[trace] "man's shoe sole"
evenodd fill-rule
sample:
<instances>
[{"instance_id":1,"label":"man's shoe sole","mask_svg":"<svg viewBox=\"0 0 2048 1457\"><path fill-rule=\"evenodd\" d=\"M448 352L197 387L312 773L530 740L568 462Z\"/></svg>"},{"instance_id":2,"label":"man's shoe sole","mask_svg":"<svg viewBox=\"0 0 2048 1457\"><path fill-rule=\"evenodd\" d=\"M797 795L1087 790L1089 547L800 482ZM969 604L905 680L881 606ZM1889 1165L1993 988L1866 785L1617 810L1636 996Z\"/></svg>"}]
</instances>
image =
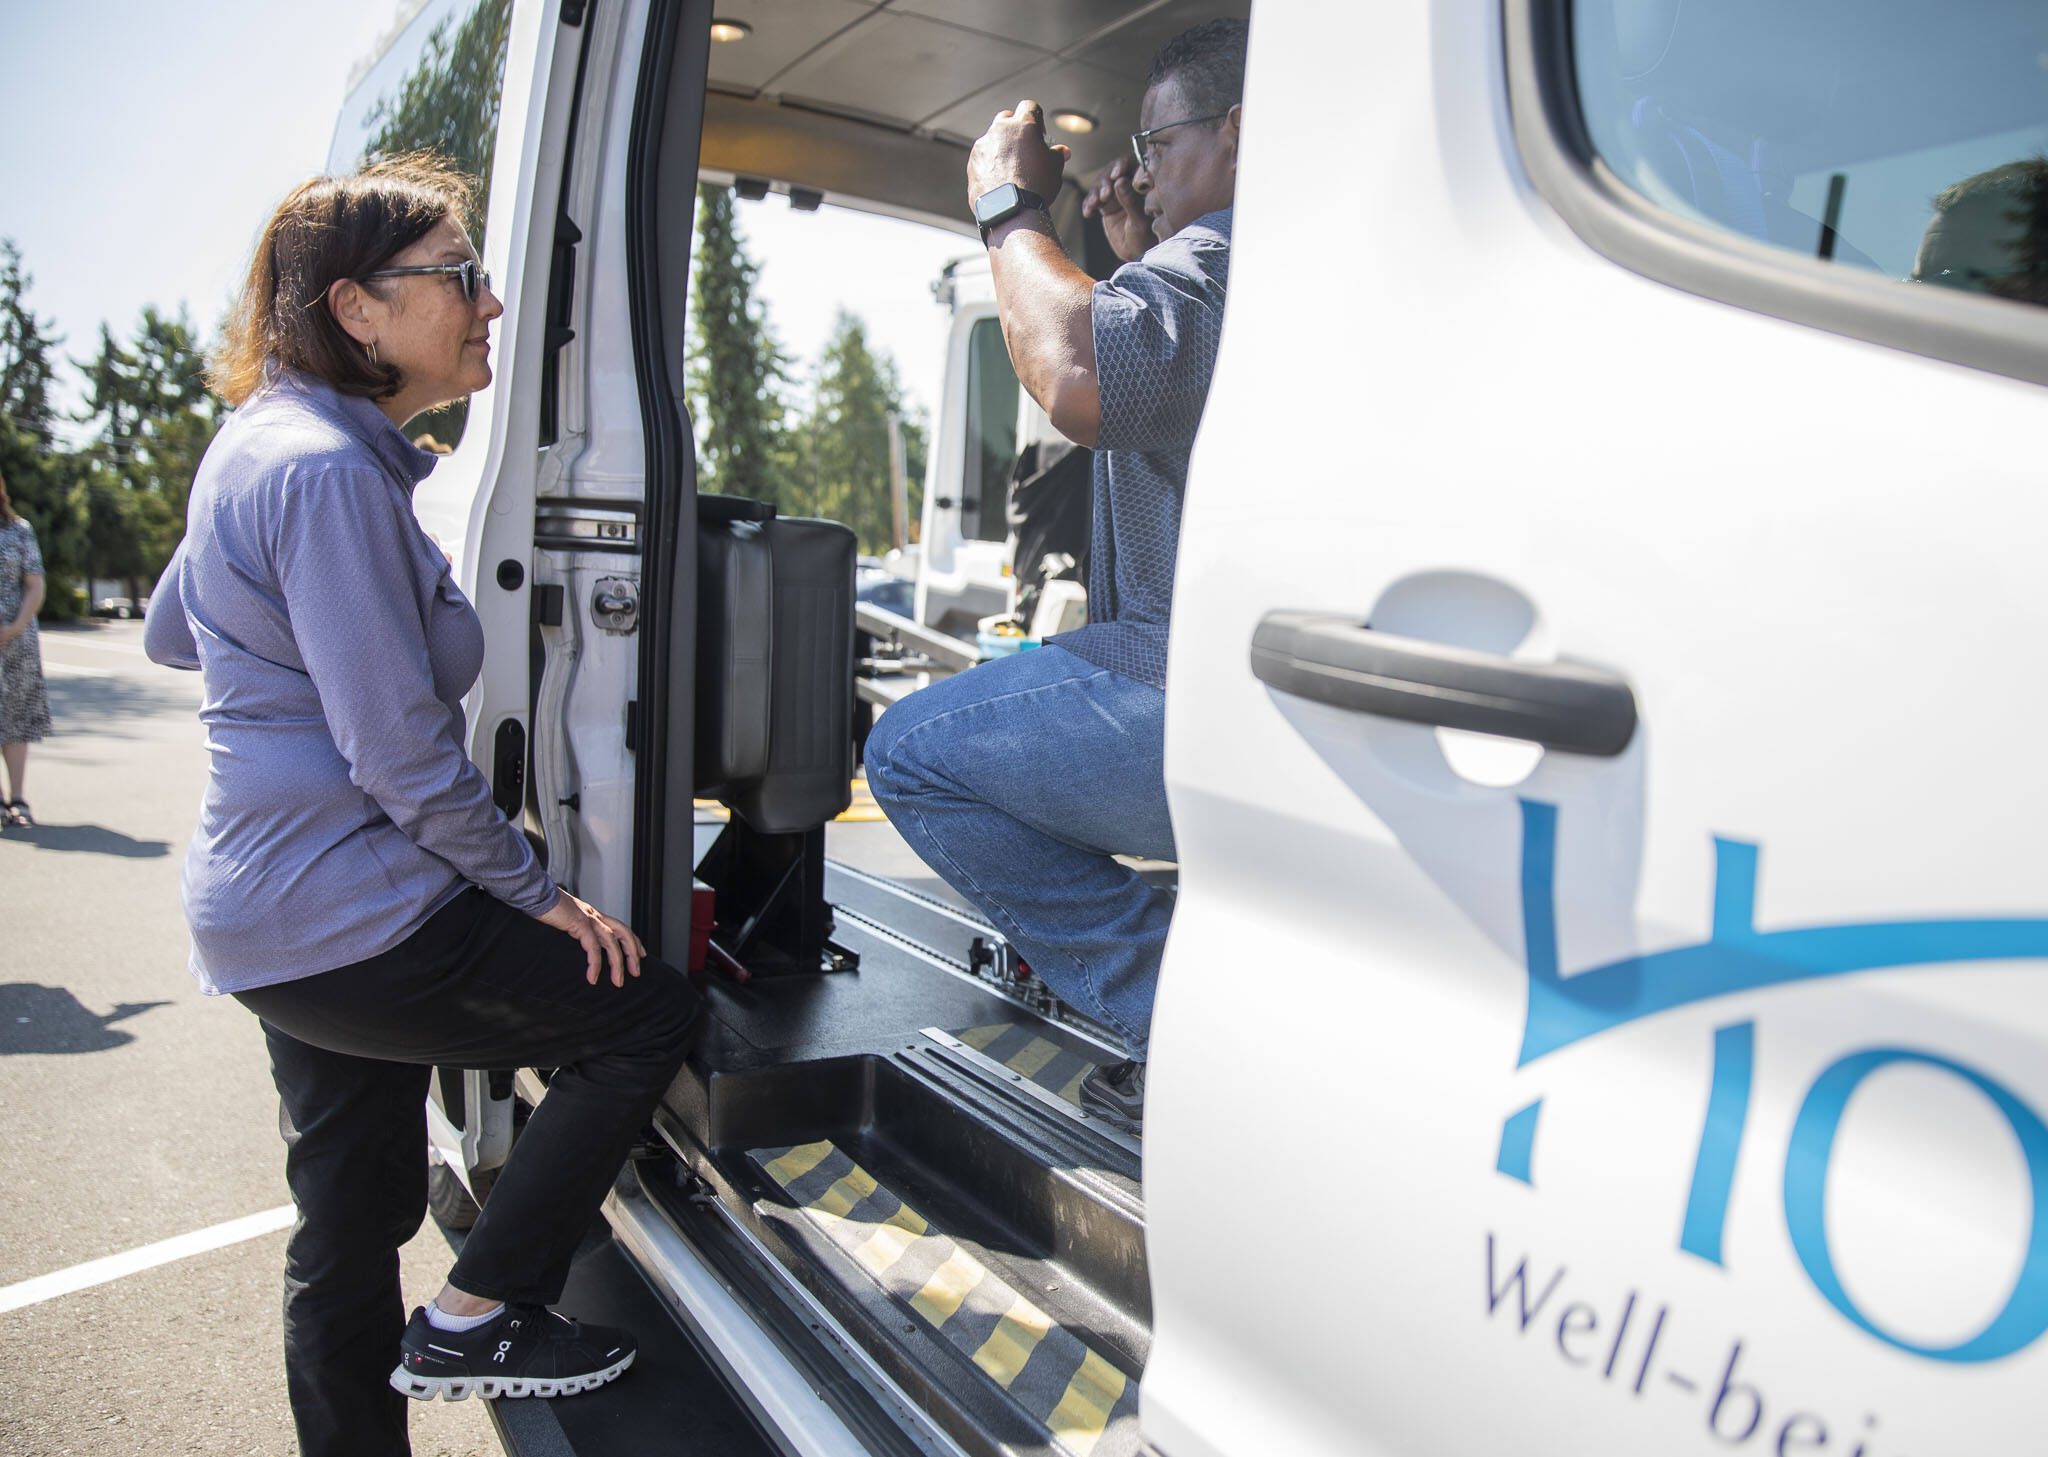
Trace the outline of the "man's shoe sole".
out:
<instances>
[{"instance_id":1,"label":"man's shoe sole","mask_svg":"<svg viewBox=\"0 0 2048 1457\"><path fill-rule=\"evenodd\" d=\"M585 1375L553 1379L479 1376L467 1377L421 1377L408 1374L402 1364L392 1372L389 1384L403 1395L427 1402L439 1397L449 1401L465 1400L472 1395L488 1398L560 1397L593 1390L615 1379L633 1364L637 1352L629 1352L622 1359L599 1371Z\"/></svg>"},{"instance_id":2,"label":"man's shoe sole","mask_svg":"<svg viewBox=\"0 0 2048 1457\"><path fill-rule=\"evenodd\" d=\"M1143 1130L1142 1118L1132 1118L1126 1115L1098 1108L1086 1108L1083 1113L1088 1120L1101 1124L1120 1134L1141 1139Z\"/></svg>"}]
</instances>

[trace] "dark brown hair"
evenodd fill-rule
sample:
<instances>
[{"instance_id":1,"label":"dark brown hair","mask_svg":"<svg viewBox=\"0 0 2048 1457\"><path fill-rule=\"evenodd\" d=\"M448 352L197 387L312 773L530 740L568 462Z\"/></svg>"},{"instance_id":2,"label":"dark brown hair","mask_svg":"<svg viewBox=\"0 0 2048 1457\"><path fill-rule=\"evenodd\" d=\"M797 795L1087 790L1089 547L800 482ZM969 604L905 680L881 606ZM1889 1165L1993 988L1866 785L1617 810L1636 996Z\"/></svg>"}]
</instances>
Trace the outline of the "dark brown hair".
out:
<instances>
[{"instance_id":1,"label":"dark brown hair","mask_svg":"<svg viewBox=\"0 0 2048 1457\"><path fill-rule=\"evenodd\" d=\"M21 519L12 507L4 475L0 475L0 526L13 525Z\"/></svg>"},{"instance_id":2,"label":"dark brown hair","mask_svg":"<svg viewBox=\"0 0 2048 1457\"><path fill-rule=\"evenodd\" d=\"M318 177L296 187L277 208L258 241L246 279L208 373L209 384L232 405L239 406L260 386L270 361L322 379L343 393L377 399L392 397L401 387L400 371L388 363L376 363L343 329L325 300L331 284L375 270L449 218L465 228L474 181L431 153L413 153L381 160L347 177Z\"/></svg>"}]
</instances>

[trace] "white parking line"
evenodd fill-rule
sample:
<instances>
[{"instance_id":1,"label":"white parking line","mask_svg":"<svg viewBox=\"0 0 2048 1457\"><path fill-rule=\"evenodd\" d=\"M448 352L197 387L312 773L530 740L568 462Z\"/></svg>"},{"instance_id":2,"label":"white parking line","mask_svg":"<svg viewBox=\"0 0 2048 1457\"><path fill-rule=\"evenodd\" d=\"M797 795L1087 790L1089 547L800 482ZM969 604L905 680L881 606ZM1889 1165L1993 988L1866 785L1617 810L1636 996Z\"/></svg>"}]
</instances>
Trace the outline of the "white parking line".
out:
<instances>
[{"instance_id":1,"label":"white parking line","mask_svg":"<svg viewBox=\"0 0 2048 1457\"><path fill-rule=\"evenodd\" d=\"M286 1205L84 1263L0 1289L0 1314L109 1282L162 1265L272 1233L291 1224L295 1216L294 1206Z\"/></svg>"}]
</instances>

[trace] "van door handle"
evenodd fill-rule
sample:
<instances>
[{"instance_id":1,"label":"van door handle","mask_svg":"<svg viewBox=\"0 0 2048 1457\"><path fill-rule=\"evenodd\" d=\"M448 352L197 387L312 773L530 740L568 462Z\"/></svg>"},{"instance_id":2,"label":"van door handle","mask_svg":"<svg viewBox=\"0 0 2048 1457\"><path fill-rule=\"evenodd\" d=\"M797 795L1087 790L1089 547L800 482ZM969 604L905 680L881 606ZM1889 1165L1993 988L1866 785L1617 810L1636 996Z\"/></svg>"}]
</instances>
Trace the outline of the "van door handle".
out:
<instances>
[{"instance_id":1,"label":"van door handle","mask_svg":"<svg viewBox=\"0 0 2048 1457\"><path fill-rule=\"evenodd\" d=\"M1501 656L1378 632L1354 619L1317 612L1272 611L1263 618L1251 639L1250 664L1255 677L1278 691L1350 711L1534 742L1550 749L1603 757L1619 755L1632 739L1638 716L1633 692L1625 679L1596 669L1566 664L1525 664Z\"/></svg>"}]
</instances>

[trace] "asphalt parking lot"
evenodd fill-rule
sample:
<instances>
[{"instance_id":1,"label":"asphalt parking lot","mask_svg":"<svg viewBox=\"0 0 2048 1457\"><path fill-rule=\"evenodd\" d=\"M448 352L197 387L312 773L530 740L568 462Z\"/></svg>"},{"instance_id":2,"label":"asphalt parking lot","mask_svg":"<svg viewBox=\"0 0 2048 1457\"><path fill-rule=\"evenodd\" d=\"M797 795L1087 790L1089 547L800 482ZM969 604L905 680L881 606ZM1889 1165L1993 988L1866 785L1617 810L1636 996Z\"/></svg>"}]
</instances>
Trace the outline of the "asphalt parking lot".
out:
<instances>
[{"instance_id":1,"label":"asphalt parking lot","mask_svg":"<svg viewBox=\"0 0 2048 1457\"><path fill-rule=\"evenodd\" d=\"M56 734L32 752L27 792L41 826L0 836L0 1180L0 1453L8 1457L132 1457L136 1454L290 1454L296 1450L283 1387L279 1302L287 1195L265 1052L255 1020L235 1004L201 996L185 971L186 939L178 904L179 868L206 774L196 678L155 667L141 654L142 623L104 623L43 633ZM500 1451L481 1403L415 1405L411 1432L418 1457L479 1457ZM435 1291L450 1259L446 1240L430 1220L402 1257L408 1304ZM67 1288L110 1271L77 1267L185 1236L178 1258L137 1270L130 1259L100 1284Z\"/></svg>"}]
</instances>

